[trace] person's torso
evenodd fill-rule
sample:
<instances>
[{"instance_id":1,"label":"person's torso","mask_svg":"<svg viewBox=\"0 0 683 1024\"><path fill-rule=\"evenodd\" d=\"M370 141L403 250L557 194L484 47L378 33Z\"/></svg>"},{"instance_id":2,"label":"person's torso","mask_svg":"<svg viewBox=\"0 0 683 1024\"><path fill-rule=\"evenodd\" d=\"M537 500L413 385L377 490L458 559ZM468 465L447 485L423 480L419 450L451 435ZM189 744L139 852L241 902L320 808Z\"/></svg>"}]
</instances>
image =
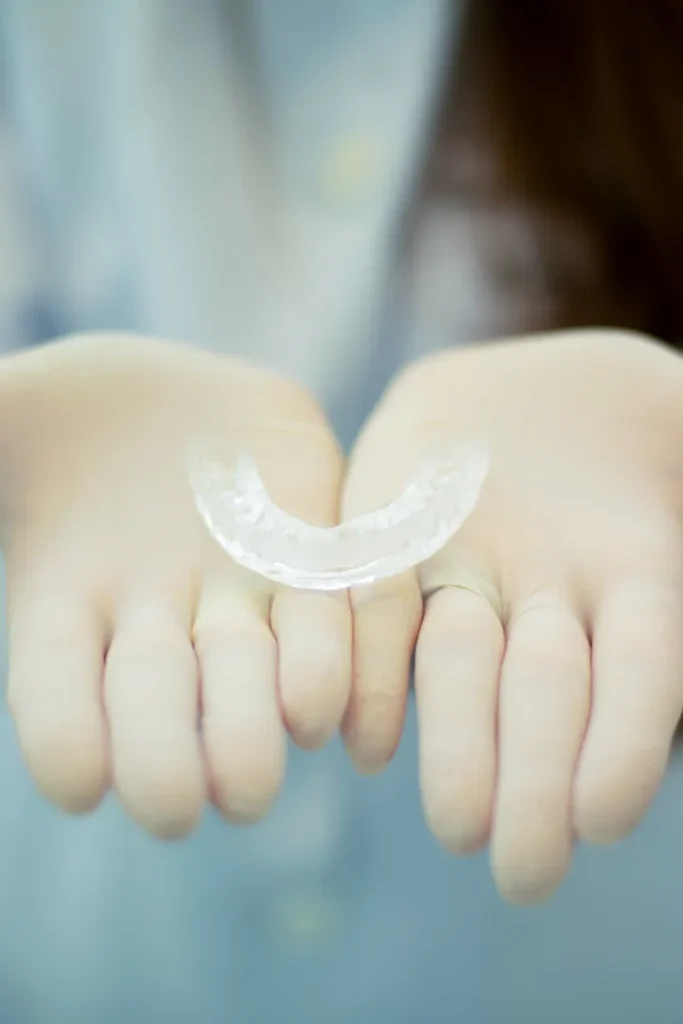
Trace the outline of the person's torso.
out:
<instances>
[{"instance_id":1,"label":"person's torso","mask_svg":"<svg viewBox=\"0 0 683 1024\"><path fill-rule=\"evenodd\" d=\"M400 219L415 175L454 21L448 0L259 0L236 3L225 0L121 0L117 5L76 0L58 7L46 0L4 0L0 5L0 158L0 213L8 228L0 245L0 265L11 267L0 288L0 322L5 346L37 341L65 332L119 328L143 331L249 357L292 374L331 404L358 390L386 311Z\"/></svg>"},{"instance_id":2,"label":"person's torso","mask_svg":"<svg viewBox=\"0 0 683 1024\"><path fill-rule=\"evenodd\" d=\"M172 0L51 3L47 0L0 0L2 127L0 146L0 327L3 345L29 344L65 331L122 328L146 331L256 358L299 376L326 399L347 437L398 358L398 314L376 329L387 301L397 224L410 186L430 105L447 4L432 0L262 0L249 4ZM32 790L6 715L0 715L0 1019L10 1024L186 1022L376 1024L475 1024L676 1021L680 965L675 898L683 844L681 817L666 810L682 800L679 760L651 823L608 859L584 852L568 885L553 906L529 916L507 909L495 897L484 856L463 864L447 857L429 837L420 810L414 713L411 707L403 743L390 769L378 780L357 779L338 744L318 755L293 752L285 792L269 820L249 831L229 829L211 813L194 838L173 847L145 838L112 801L86 820L74 821L50 810ZM274 117L264 138L254 131L246 96ZM630 889L647 879L649 903L635 914ZM244 86L248 53L260 53L261 76Z\"/></svg>"}]
</instances>

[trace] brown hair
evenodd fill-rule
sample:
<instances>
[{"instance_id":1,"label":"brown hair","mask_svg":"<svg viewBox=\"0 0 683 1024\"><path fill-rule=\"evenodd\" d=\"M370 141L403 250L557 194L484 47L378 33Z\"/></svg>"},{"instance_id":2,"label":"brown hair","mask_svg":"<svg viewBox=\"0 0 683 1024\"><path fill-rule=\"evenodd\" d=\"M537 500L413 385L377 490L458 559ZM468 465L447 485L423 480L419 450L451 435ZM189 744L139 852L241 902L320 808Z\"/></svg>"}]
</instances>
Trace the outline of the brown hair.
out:
<instances>
[{"instance_id":1,"label":"brown hair","mask_svg":"<svg viewBox=\"0 0 683 1024\"><path fill-rule=\"evenodd\" d=\"M523 256L507 243L505 233L483 250L490 289L517 290L521 298L510 307L527 313L508 326L511 331L605 325L641 330L683 349L683 0L471 0L465 15L424 180L426 202L432 197L451 198L475 213L514 208L535 238L534 272L543 278L547 299L539 310L523 299L528 286ZM678 728L678 741L683 740L683 721Z\"/></svg>"},{"instance_id":2,"label":"brown hair","mask_svg":"<svg viewBox=\"0 0 683 1024\"><path fill-rule=\"evenodd\" d=\"M510 330L603 325L644 330L676 345L683 339L683 1L671 0L470 0L464 14L435 141L424 179L427 196L451 197L473 209L516 208L535 238L534 265L543 278L548 300L539 319L529 307L527 323L511 323ZM493 287L525 289L525 273L512 246L505 252L504 241L483 269Z\"/></svg>"}]
</instances>

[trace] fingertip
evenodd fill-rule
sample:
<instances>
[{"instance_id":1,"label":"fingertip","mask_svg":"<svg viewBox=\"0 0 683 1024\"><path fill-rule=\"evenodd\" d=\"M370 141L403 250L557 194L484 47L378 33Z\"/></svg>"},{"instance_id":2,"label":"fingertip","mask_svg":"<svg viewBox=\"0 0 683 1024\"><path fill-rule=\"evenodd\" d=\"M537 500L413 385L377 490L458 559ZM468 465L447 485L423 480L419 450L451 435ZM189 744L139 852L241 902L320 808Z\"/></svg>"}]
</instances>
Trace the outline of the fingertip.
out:
<instances>
[{"instance_id":1,"label":"fingertip","mask_svg":"<svg viewBox=\"0 0 683 1024\"><path fill-rule=\"evenodd\" d=\"M184 625L167 602L151 593L137 596L120 610L116 631L108 650L105 669L104 698L110 728L112 773L119 800L133 819L151 834L161 838L179 838L192 831L200 819L206 794L206 785L201 745L197 730L198 668L195 654Z\"/></svg>"},{"instance_id":2,"label":"fingertip","mask_svg":"<svg viewBox=\"0 0 683 1024\"><path fill-rule=\"evenodd\" d=\"M70 716L63 713L51 714L45 710L39 714L26 714L15 717L20 746L29 772L41 794L53 805L68 814L81 815L89 813L99 805L109 786L109 767L104 724L100 716L90 715Z\"/></svg>"},{"instance_id":3,"label":"fingertip","mask_svg":"<svg viewBox=\"0 0 683 1024\"><path fill-rule=\"evenodd\" d=\"M271 723L259 722L252 728L243 728L238 732L226 729L225 721L217 721L215 729L210 720L204 720L204 739L208 762L209 786L211 801L225 819L234 824L252 824L263 818L269 811L279 795L284 777L286 762L286 741L283 726L278 722Z\"/></svg>"},{"instance_id":4,"label":"fingertip","mask_svg":"<svg viewBox=\"0 0 683 1024\"><path fill-rule=\"evenodd\" d=\"M225 819L236 824L248 824L258 820L266 814L280 790L286 762L286 737L277 692L277 644L267 621L267 609L224 587L221 594L205 595L200 603L194 629L194 644L199 660L202 683L202 714L201 731L209 794L212 803Z\"/></svg>"},{"instance_id":5,"label":"fingertip","mask_svg":"<svg viewBox=\"0 0 683 1024\"><path fill-rule=\"evenodd\" d=\"M653 801L666 772L673 736L682 711L683 647L680 625L683 614L683 600L677 590L672 590L664 579L652 579L649 573L637 579L615 583L603 597L594 617L592 645L593 663L593 696L591 714L574 783L574 825L578 835L589 844L604 845L624 839L637 827Z\"/></svg>"},{"instance_id":6,"label":"fingertip","mask_svg":"<svg viewBox=\"0 0 683 1024\"><path fill-rule=\"evenodd\" d=\"M525 800L523 791L514 796L508 791L505 812L501 814L496 806L492 828L491 853L492 872L498 888L505 900L513 904L522 905L540 903L550 898L566 876L572 859L574 839L569 809L563 814L558 813L558 795L550 781L545 795L528 789ZM514 811L525 807L522 821L515 820Z\"/></svg>"},{"instance_id":7,"label":"fingertip","mask_svg":"<svg viewBox=\"0 0 683 1024\"><path fill-rule=\"evenodd\" d=\"M489 604L477 594L458 588L448 587L429 598L417 645L416 668L416 689L420 746L420 782L426 819L438 841L450 852L457 855L469 855L481 849L489 837L496 773L496 705L503 636L502 626Z\"/></svg>"},{"instance_id":8,"label":"fingertip","mask_svg":"<svg viewBox=\"0 0 683 1024\"><path fill-rule=\"evenodd\" d=\"M399 745L405 717L407 698L407 685L399 690L393 688L386 692L372 692L365 696L362 708L356 706L358 695L352 698L342 723L342 737L345 749L354 767L361 775L370 776L381 773L391 762Z\"/></svg>"},{"instance_id":9,"label":"fingertip","mask_svg":"<svg viewBox=\"0 0 683 1024\"><path fill-rule=\"evenodd\" d=\"M351 617L347 594L324 594L299 591L283 591L275 597L271 613L271 625L278 644L278 676L279 692L285 724L295 744L305 750L314 750L324 746L339 727L348 703L351 684Z\"/></svg>"},{"instance_id":10,"label":"fingertip","mask_svg":"<svg viewBox=\"0 0 683 1024\"><path fill-rule=\"evenodd\" d=\"M173 723L156 723L146 722L138 729L131 723L119 734L115 758L117 791L120 803L137 823L155 837L163 839L181 838L191 833L200 821L206 796L206 782L195 736Z\"/></svg>"},{"instance_id":11,"label":"fingertip","mask_svg":"<svg viewBox=\"0 0 683 1024\"><path fill-rule=\"evenodd\" d=\"M515 843L514 838L497 834L494 826L491 848L491 868L496 885L505 902L518 906L529 906L543 904L553 896L564 880L570 867L573 851L573 841L569 830L562 834L556 833L552 842L535 843L533 835L527 835L522 842Z\"/></svg>"},{"instance_id":12,"label":"fingertip","mask_svg":"<svg viewBox=\"0 0 683 1024\"><path fill-rule=\"evenodd\" d=\"M493 873L497 888L504 901L512 906L522 908L539 906L550 901L562 883L567 869L559 870L552 875L539 879L531 873L527 875L516 874L512 877L494 868Z\"/></svg>"},{"instance_id":13,"label":"fingertip","mask_svg":"<svg viewBox=\"0 0 683 1024\"><path fill-rule=\"evenodd\" d=\"M649 809L665 773L668 761L668 749L659 744L659 749L647 748L642 744L636 744L628 751L604 751L598 761L596 747L591 743L586 750L587 755L580 764L575 785L574 804L574 825L577 835L585 842L592 845L609 845L627 838L638 826Z\"/></svg>"},{"instance_id":14,"label":"fingertip","mask_svg":"<svg viewBox=\"0 0 683 1024\"><path fill-rule=\"evenodd\" d=\"M39 791L50 803L69 814L86 814L100 803L110 784L108 732L100 691L104 654L104 640L100 625L90 617L85 604L44 600L15 602L12 619L7 696L7 704L13 719L24 761Z\"/></svg>"},{"instance_id":15,"label":"fingertip","mask_svg":"<svg viewBox=\"0 0 683 1024\"><path fill-rule=\"evenodd\" d=\"M375 774L383 770L393 757L400 741L404 723L412 668L412 658L422 616L422 598L415 575L411 573L394 579L354 590L351 596L353 615L353 671L350 697L342 725L342 734L345 746L354 765L364 775Z\"/></svg>"},{"instance_id":16,"label":"fingertip","mask_svg":"<svg viewBox=\"0 0 683 1024\"><path fill-rule=\"evenodd\" d=\"M490 833L490 815L481 813L478 807L471 814L463 813L462 806L464 801L459 801L455 810L451 799L442 803L436 797L423 794L423 804L426 822L433 836L446 851L455 856L464 857L476 855L486 846Z\"/></svg>"}]
</instances>

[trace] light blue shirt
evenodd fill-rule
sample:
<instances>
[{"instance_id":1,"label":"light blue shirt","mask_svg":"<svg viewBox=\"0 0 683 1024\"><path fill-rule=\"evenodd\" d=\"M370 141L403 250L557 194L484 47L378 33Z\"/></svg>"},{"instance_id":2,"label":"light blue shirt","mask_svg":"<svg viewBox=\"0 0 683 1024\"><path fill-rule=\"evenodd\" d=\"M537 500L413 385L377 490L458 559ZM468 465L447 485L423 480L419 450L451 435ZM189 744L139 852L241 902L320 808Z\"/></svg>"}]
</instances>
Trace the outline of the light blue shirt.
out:
<instances>
[{"instance_id":1,"label":"light blue shirt","mask_svg":"<svg viewBox=\"0 0 683 1024\"><path fill-rule=\"evenodd\" d=\"M193 0L68 0L0 0L2 63L0 157L0 332L4 345L30 344L71 329L128 327L246 354L297 375L322 396L347 442L400 359L408 354L401 307L391 300L397 236L432 114L443 60L457 27L444 0ZM630 1024L679 1022L683 947L683 761L677 757L653 814L633 838L614 851L579 851L572 876L553 904L535 912L509 909L496 897L484 855L468 861L451 860L431 839L422 818L417 787L415 722L412 707L398 756L382 778L357 778L337 743L319 755L292 754L285 793L268 820L248 831L226 827L211 812L195 836L180 845L159 845L126 820L112 798L88 819L72 821L45 806L26 777L6 714L0 717L0 1020L9 1024L273 1024ZM254 320L255 295L267 294L271 322Z\"/></svg>"}]
</instances>

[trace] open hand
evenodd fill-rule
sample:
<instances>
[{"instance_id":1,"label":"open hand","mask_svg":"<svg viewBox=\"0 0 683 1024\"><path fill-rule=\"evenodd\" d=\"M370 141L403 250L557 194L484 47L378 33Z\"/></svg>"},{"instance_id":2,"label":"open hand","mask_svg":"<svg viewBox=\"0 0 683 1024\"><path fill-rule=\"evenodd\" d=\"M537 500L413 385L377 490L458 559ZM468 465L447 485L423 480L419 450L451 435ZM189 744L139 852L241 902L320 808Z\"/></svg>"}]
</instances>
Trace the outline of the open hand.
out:
<instances>
[{"instance_id":1,"label":"open hand","mask_svg":"<svg viewBox=\"0 0 683 1024\"><path fill-rule=\"evenodd\" d=\"M683 706L683 365L680 358L647 339L616 332L575 332L439 354L408 368L393 384L366 427L353 454L344 503L345 516L379 506L396 496L434 437L482 438L490 445L492 466L478 506L455 539L419 571L354 593L354 679L344 729L347 746L360 768L373 771L387 762L399 739L416 637L415 681L420 733L421 784L427 817L438 838L454 852L472 852L491 838L494 870L502 893L516 902L537 899L550 893L567 870L575 837L600 844L623 837L640 820L664 773L672 736Z\"/></svg>"},{"instance_id":2,"label":"open hand","mask_svg":"<svg viewBox=\"0 0 683 1024\"><path fill-rule=\"evenodd\" d=\"M311 594L274 588L234 565L209 536L193 504L185 469L186 444L194 439L246 444L274 500L292 514L320 526L336 523L343 460L319 410L302 388L244 363L136 336L77 337L5 359L0 368L0 430L3 489L3 544L7 560L10 655L8 695L26 762L43 794L65 810L82 811L94 806L112 782L129 813L151 831L166 836L183 834L195 824L207 796L231 819L252 820L265 812L279 787L285 760L285 726L303 747L319 746L339 726L350 684L350 617L347 595Z\"/></svg>"}]
</instances>

